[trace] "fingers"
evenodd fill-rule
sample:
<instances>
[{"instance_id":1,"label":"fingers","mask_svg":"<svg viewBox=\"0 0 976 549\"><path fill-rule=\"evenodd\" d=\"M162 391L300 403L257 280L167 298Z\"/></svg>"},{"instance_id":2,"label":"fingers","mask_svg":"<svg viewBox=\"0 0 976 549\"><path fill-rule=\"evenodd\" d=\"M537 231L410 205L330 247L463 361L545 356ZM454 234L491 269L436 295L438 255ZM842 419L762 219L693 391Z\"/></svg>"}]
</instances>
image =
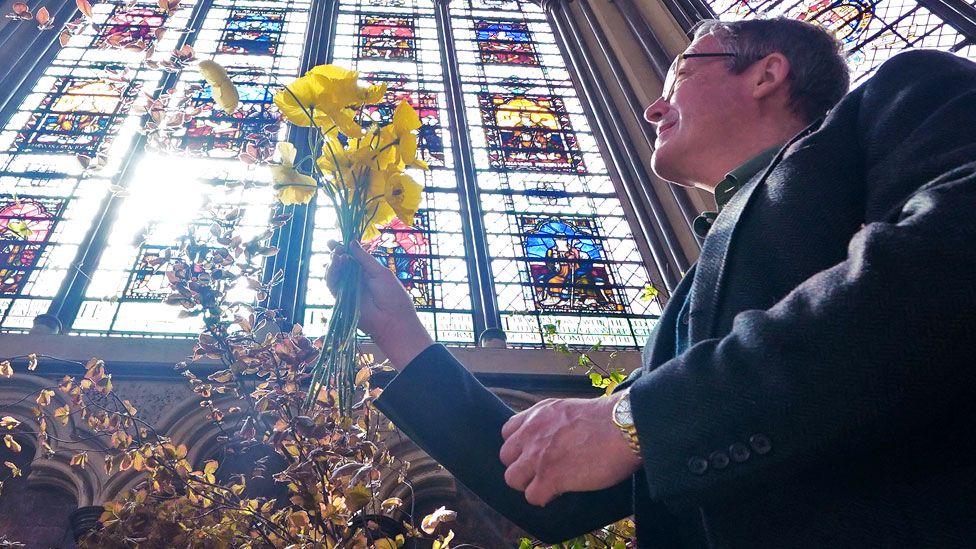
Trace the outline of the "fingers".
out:
<instances>
[{"instance_id":1,"label":"fingers","mask_svg":"<svg viewBox=\"0 0 976 549\"><path fill-rule=\"evenodd\" d=\"M533 505L540 506L544 506L554 499L559 495L551 485L551 484L538 476L533 478L525 490L525 497L527 502Z\"/></svg>"},{"instance_id":2,"label":"fingers","mask_svg":"<svg viewBox=\"0 0 976 549\"><path fill-rule=\"evenodd\" d=\"M534 478L535 475L527 460L519 460L507 468L504 475L505 482L513 489L524 492Z\"/></svg>"},{"instance_id":3,"label":"fingers","mask_svg":"<svg viewBox=\"0 0 976 549\"><path fill-rule=\"evenodd\" d=\"M354 241L347 246L349 254L362 268L365 273L372 275L385 272L390 272L389 269L380 264L376 259L364 250L359 242Z\"/></svg>"},{"instance_id":4,"label":"fingers","mask_svg":"<svg viewBox=\"0 0 976 549\"><path fill-rule=\"evenodd\" d=\"M514 433L515 433L525 420L528 415L525 410L511 417L503 426L501 432L503 439L507 439Z\"/></svg>"},{"instance_id":5,"label":"fingers","mask_svg":"<svg viewBox=\"0 0 976 549\"><path fill-rule=\"evenodd\" d=\"M334 295L338 286L338 282L348 270L352 259L346 254L340 251L333 251L332 260L327 269L326 276L326 285Z\"/></svg>"},{"instance_id":6,"label":"fingers","mask_svg":"<svg viewBox=\"0 0 976 549\"><path fill-rule=\"evenodd\" d=\"M504 465L509 466L517 460L522 451L521 444L514 439L508 439L503 444L499 452L499 459Z\"/></svg>"}]
</instances>

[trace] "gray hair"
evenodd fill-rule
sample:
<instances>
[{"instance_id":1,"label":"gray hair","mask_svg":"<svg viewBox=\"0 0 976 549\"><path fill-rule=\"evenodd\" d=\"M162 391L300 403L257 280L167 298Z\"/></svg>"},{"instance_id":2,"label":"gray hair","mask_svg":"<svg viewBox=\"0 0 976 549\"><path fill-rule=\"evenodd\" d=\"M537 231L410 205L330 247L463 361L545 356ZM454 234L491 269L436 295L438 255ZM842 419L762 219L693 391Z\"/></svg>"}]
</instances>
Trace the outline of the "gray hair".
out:
<instances>
[{"instance_id":1,"label":"gray hair","mask_svg":"<svg viewBox=\"0 0 976 549\"><path fill-rule=\"evenodd\" d=\"M695 28L694 39L713 34L727 51L737 55L728 61L728 69L735 74L740 74L757 61L774 52L782 53L789 62L790 105L794 112L809 123L823 116L847 93L850 83L850 75L841 43L824 29L812 24L783 17L758 19L730 22L715 20L704 20Z\"/></svg>"}]
</instances>

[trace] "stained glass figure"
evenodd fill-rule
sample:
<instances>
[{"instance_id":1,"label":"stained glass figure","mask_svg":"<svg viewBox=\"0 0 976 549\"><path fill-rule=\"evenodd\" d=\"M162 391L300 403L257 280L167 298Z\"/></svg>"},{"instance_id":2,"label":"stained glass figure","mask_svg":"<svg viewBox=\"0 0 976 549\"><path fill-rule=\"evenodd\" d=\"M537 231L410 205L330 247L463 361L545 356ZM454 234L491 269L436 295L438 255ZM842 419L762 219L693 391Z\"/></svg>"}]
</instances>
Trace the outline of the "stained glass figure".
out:
<instances>
[{"instance_id":1,"label":"stained glass figure","mask_svg":"<svg viewBox=\"0 0 976 549\"><path fill-rule=\"evenodd\" d=\"M602 240L592 219L587 218L519 216L522 232L522 240L536 304L539 309L549 311L578 311L583 310L620 312L625 309L614 292L614 282L607 268Z\"/></svg>"},{"instance_id":2,"label":"stained glass figure","mask_svg":"<svg viewBox=\"0 0 976 549\"><path fill-rule=\"evenodd\" d=\"M381 235L364 244L364 249L395 274L413 299L415 306L422 307L433 307L433 288L431 282L432 271L429 241L426 234L425 212L418 212L413 228L408 226L396 218L380 230Z\"/></svg>"},{"instance_id":3,"label":"stained glass figure","mask_svg":"<svg viewBox=\"0 0 976 549\"><path fill-rule=\"evenodd\" d=\"M958 52L971 59L976 59L976 55L963 49L968 42L964 34L914 0L792 0L785 2L774 2L747 0L714 0L707 2L720 19L729 21L762 17L784 16L817 24L835 35L843 44L852 72L852 81L855 85L865 80L886 60L899 52L912 48L930 48Z\"/></svg>"},{"instance_id":4,"label":"stained glass figure","mask_svg":"<svg viewBox=\"0 0 976 549\"><path fill-rule=\"evenodd\" d=\"M562 100L558 97L544 96L497 94L485 93L479 95L485 131L489 146L489 157L493 168L512 169L567 173L586 173L586 168Z\"/></svg>"},{"instance_id":5,"label":"stained glass figure","mask_svg":"<svg viewBox=\"0 0 976 549\"><path fill-rule=\"evenodd\" d=\"M44 98L14 142L19 152L45 152L75 154L95 157L102 146L106 144L117 130L137 93L138 85L102 79L89 79L65 77L56 80L54 87Z\"/></svg>"},{"instance_id":6,"label":"stained glass figure","mask_svg":"<svg viewBox=\"0 0 976 549\"><path fill-rule=\"evenodd\" d=\"M407 101L417 112L422 124L418 131L418 156L432 166L443 167L445 150L442 134L440 114L441 107L438 103L438 93L411 89L410 79L401 74L388 72L362 74L364 79L371 84L386 83L388 87L382 103L365 107L363 113L363 125L374 123L383 125L391 122L395 108L403 100Z\"/></svg>"},{"instance_id":7,"label":"stained glass figure","mask_svg":"<svg viewBox=\"0 0 976 549\"><path fill-rule=\"evenodd\" d=\"M20 294L28 278L39 262L42 251L48 241L56 222L60 219L65 204L63 200L38 198L20 198L7 196L0 198L0 296Z\"/></svg>"},{"instance_id":8,"label":"stained glass figure","mask_svg":"<svg viewBox=\"0 0 976 549\"><path fill-rule=\"evenodd\" d=\"M107 21L101 26L94 47L101 47L147 49L161 36L166 16L160 9L152 7L137 7L126 5L117 5Z\"/></svg>"},{"instance_id":9,"label":"stained glass figure","mask_svg":"<svg viewBox=\"0 0 976 549\"><path fill-rule=\"evenodd\" d=\"M367 15L362 17L360 31L360 55L367 58L400 59L415 59L416 53L414 20L408 17L392 17Z\"/></svg>"},{"instance_id":10,"label":"stained glass figure","mask_svg":"<svg viewBox=\"0 0 976 549\"><path fill-rule=\"evenodd\" d=\"M227 23L218 51L222 53L228 53L262 55L274 55L278 49L285 20L285 13L281 10L268 9L238 8L233 11Z\"/></svg>"},{"instance_id":11,"label":"stained glass figure","mask_svg":"<svg viewBox=\"0 0 976 549\"><path fill-rule=\"evenodd\" d=\"M526 23L503 22L479 20L474 22L481 61L485 63L497 63L515 65L538 65L539 61Z\"/></svg>"}]
</instances>

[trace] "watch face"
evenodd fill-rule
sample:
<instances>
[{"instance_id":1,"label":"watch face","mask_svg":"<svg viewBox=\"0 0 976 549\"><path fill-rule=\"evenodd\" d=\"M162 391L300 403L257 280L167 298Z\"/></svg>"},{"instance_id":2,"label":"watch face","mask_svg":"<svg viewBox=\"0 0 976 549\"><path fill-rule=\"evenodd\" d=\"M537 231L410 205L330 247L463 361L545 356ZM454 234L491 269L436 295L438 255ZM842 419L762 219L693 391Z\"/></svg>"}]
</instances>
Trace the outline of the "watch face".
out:
<instances>
[{"instance_id":1,"label":"watch face","mask_svg":"<svg viewBox=\"0 0 976 549\"><path fill-rule=\"evenodd\" d=\"M614 418L619 425L626 426L634 424L630 400L629 396L625 396L614 406Z\"/></svg>"}]
</instances>

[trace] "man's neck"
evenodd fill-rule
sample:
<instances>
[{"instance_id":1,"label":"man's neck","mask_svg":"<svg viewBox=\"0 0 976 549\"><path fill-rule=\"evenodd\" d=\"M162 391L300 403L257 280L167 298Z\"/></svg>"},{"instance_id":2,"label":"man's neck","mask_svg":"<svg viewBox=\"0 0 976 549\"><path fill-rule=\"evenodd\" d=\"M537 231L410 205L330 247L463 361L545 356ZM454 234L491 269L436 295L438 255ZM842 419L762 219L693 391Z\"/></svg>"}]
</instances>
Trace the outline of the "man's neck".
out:
<instances>
[{"instance_id":1,"label":"man's neck","mask_svg":"<svg viewBox=\"0 0 976 549\"><path fill-rule=\"evenodd\" d=\"M748 138L744 138L731 148L726 150L721 160L715 163L715 169L702 177L703 181L695 182L693 186L707 191L714 195L717 187L725 178L728 174L770 148L778 147L787 142L808 125L797 120L787 124L782 124L770 126L762 126L751 129Z\"/></svg>"}]
</instances>

